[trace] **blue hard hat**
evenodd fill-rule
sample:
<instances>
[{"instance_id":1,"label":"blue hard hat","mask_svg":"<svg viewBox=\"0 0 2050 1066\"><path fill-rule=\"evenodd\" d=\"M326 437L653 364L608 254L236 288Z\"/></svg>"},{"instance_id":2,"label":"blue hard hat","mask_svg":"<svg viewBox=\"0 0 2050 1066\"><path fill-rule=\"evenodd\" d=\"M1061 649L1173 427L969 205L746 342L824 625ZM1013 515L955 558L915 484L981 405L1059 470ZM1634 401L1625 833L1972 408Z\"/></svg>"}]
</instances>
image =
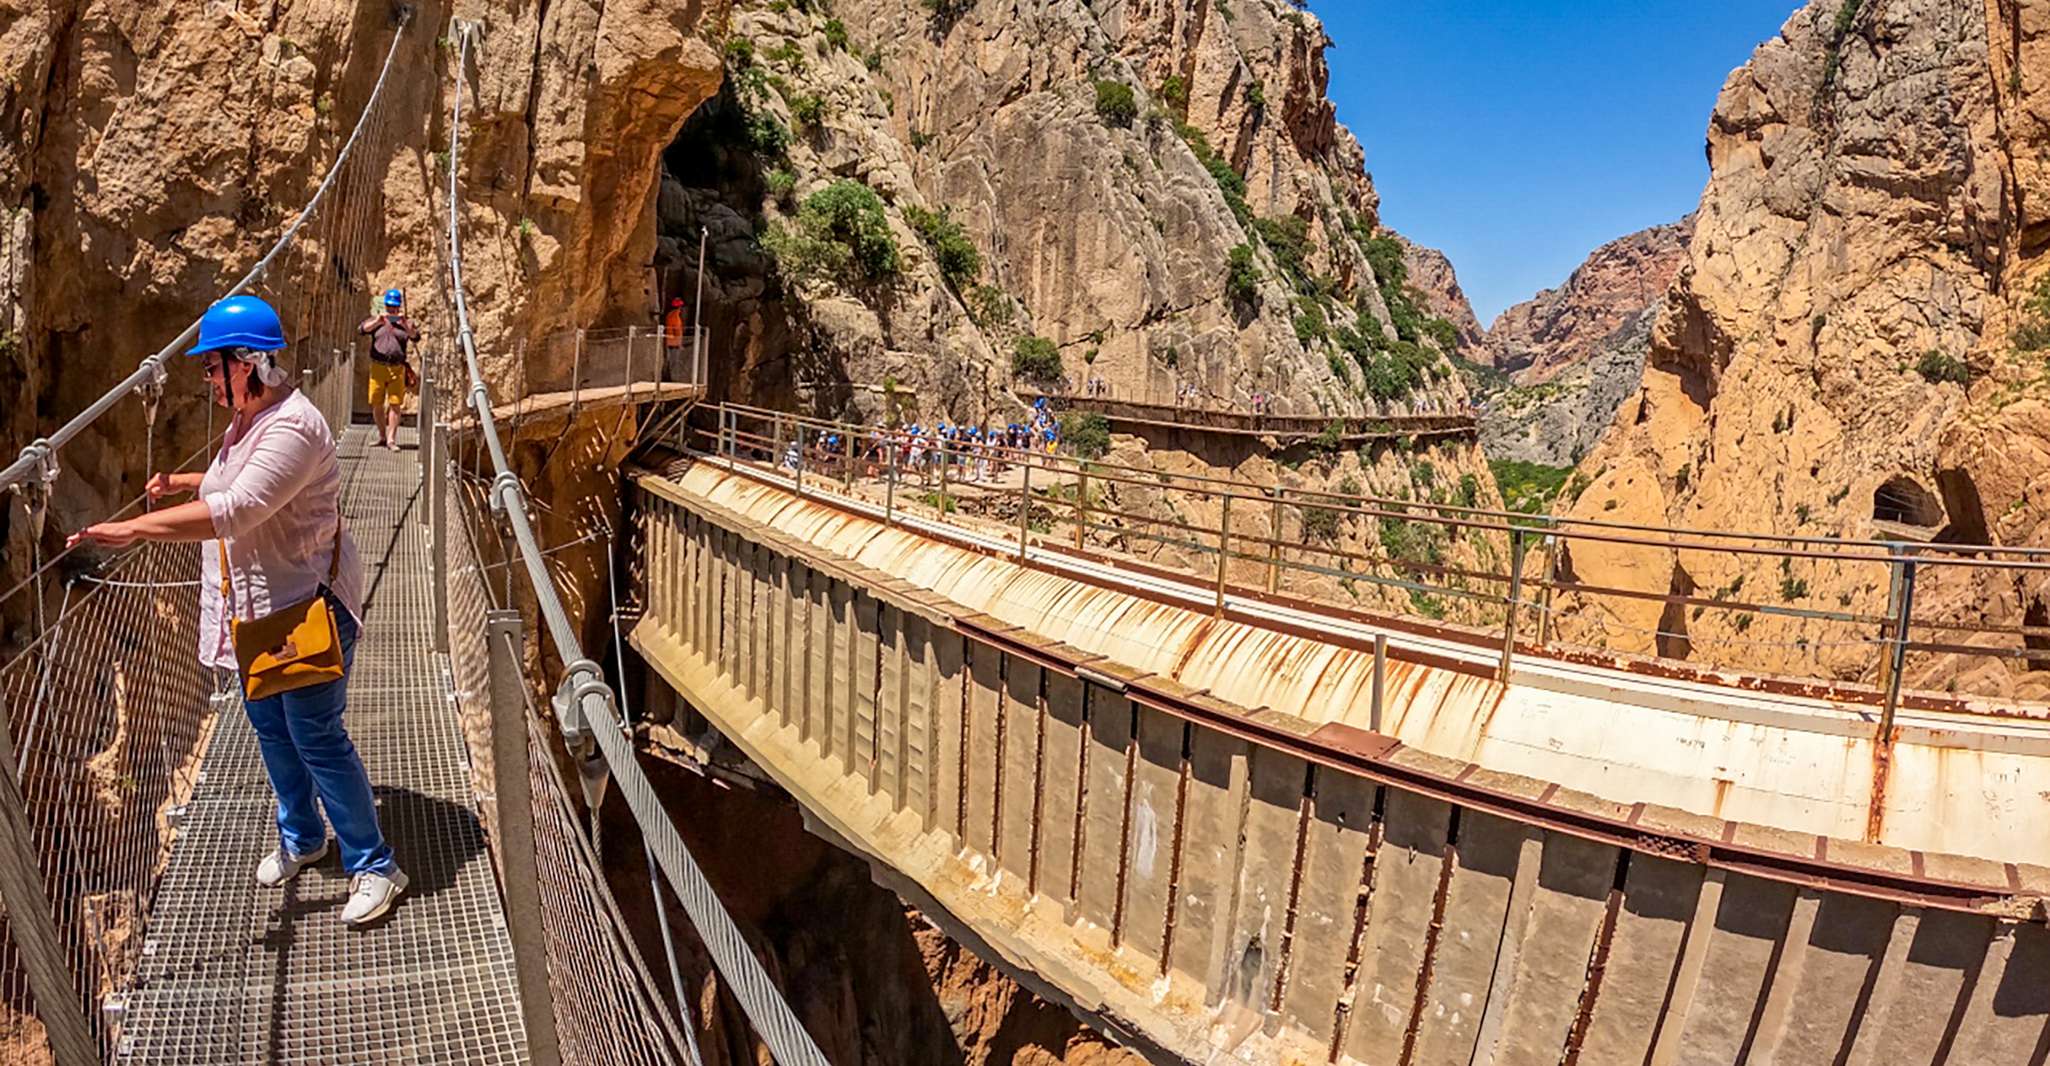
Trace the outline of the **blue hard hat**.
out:
<instances>
[{"instance_id":1,"label":"blue hard hat","mask_svg":"<svg viewBox=\"0 0 2050 1066\"><path fill-rule=\"evenodd\" d=\"M1043 408L1047 406L1047 397L1037 397L1034 404L1035 408Z\"/></svg>"},{"instance_id":2,"label":"blue hard hat","mask_svg":"<svg viewBox=\"0 0 2050 1066\"><path fill-rule=\"evenodd\" d=\"M383 302L386 307L398 307L403 305L403 294L400 289L392 288L384 292Z\"/></svg>"},{"instance_id":3,"label":"blue hard hat","mask_svg":"<svg viewBox=\"0 0 2050 1066\"><path fill-rule=\"evenodd\" d=\"M277 312L264 300L256 296L243 294L228 297L211 305L202 317L197 341L187 354L196 355L232 348L244 348L257 351L276 351L286 347L283 327Z\"/></svg>"}]
</instances>

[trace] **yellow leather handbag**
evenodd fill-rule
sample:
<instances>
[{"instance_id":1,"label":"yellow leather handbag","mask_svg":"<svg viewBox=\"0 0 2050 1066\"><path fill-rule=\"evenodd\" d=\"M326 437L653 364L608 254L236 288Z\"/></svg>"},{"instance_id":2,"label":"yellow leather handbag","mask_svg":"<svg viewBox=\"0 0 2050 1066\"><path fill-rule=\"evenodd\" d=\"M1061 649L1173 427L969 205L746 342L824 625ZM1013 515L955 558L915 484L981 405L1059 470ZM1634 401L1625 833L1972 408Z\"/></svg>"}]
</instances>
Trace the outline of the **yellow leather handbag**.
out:
<instances>
[{"instance_id":1,"label":"yellow leather handbag","mask_svg":"<svg viewBox=\"0 0 2050 1066\"><path fill-rule=\"evenodd\" d=\"M326 581L311 598L254 620L233 619L233 604L226 544L219 542L223 607L231 616L231 635L244 684L246 699L255 700L340 679L345 675L345 662L337 623L325 594L337 575L341 552L341 528L338 516L334 556Z\"/></svg>"}]
</instances>

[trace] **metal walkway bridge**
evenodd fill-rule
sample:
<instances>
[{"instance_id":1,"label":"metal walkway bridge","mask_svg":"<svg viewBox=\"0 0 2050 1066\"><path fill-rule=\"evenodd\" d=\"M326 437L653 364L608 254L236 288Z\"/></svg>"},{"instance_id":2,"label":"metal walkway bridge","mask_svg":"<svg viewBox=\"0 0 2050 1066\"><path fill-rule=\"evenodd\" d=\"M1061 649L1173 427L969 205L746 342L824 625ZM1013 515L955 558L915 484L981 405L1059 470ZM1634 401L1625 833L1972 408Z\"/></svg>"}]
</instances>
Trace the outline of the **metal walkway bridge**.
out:
<instances>
[{"instance_id":1,"label":"metal walkway bridge","mask_svg":"<svg viewBox=\"0 0 2050 1066\"><path fill-rule=\"evenodd\" d=\"M512 947L493 873L451 677L435 654L433 573L417 457L368 446L368 429L356 427L343 443L344 515L366 561L364 626L350 679L349 729L378 793L381 819L412 880L404 903L385 921L360 933L334 919L349 893L349 881L333 855L279 891L255 884L250 860L274 847L273 799L249 720L229 701L209 741L147 924L142 957L123 1008L116 1060L137 1063L407 1061L425 1063L511 1064L529 1062Z\"/></svg>"},{"instance_id":2,"label":"metal walkway bridge","mask_svg":"<svg viewBox=\"0 0 2050 1066\"><path fill-rule=\"evenodd\" d=\"M405 13L356 124L303 209L230 292L259 292L282 310L291 342L280 358L344 444L345 513L366 560L366 622L350 684L349 727L374 782L385 827L413 883L390 917L365 931L344 930L333 914L348 886L329 861L281 891L255 888L252 865L270 847L272 798L231 683L196 664L199 544L146 544L102 558L42 550L52 505L80 486L119 496L140 472L200 469L219 442L214 411L167 388L168 365L196 333L197 320L125 379L0 471L0 485L20 500L13 584L0 597L11 630L28 634L0 662L0 1066L47 1063L696 1063L699 1059L666 911L661 914L666 960L644 958L608 887L590 816L609 790L633 812L655 893L671 892L766 1051L785 1066L823 1066L825 1061L706 882L635 759L611 682L582 649L535 533L524 488L509 462L504 410L621 408L621 428L642 404L686 404L702 392L702 337L680 382L639 337L573 337L581 363L557 385L485 380L463 290L461 149L474 26L450 24L456 59L445 188L450 296L458 349L425 361L416 450L394 455L347 427L355 387L355 311L369 301L383 240L378 196L396 125L387 96ZM68 470L59 460L74 440L140 439L140 470ZM164 448L194 449L182 463L165 462ZM138 494L114 518L152 506Z\"/></svg>"}]
</instances>

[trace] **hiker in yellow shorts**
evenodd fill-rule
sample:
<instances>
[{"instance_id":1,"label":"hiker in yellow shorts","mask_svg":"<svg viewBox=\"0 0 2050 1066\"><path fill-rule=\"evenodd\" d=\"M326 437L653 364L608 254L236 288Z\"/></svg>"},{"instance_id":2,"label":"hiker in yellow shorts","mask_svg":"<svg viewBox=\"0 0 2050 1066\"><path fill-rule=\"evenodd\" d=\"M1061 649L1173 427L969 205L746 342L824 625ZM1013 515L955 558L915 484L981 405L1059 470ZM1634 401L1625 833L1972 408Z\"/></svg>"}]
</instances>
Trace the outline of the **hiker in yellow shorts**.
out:
<instances>
[{"instance_id":1,"label":"hiker in yellow shorts","mask_svg":"<svg viewBox=\"0 0 2050 1066\"><path fill-rule=\"evenodd\" d=\"M383 298L384 312L366 319L359 327L359 333L371 336L372 346L367 398L373 421L379 432L381 445L395 451L399 449L398 428L409 387L416 378L407 360L408 346L420 336L418 330L403 313L403 293L395 288L386 291Z\"/></svg>"}]
</instances>

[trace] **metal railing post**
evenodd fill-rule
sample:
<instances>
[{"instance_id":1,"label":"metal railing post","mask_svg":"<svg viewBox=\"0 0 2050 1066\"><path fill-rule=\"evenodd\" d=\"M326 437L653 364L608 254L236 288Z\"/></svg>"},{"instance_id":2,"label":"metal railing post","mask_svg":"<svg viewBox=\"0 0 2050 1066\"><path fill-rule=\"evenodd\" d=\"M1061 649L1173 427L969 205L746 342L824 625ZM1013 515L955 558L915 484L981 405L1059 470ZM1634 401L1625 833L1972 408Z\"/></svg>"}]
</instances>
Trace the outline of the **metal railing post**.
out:
<instances>
[{"instance_id":1,"label":"metal railing post","mask_svg":"<svg viewBox=\"0 0 2050 1066\"><path fill-rule=\"evenodd\" d=\"M1377 632L1374 637L1374 653L1371 680L1370 731L1382 732L1385 688L1385 670L1387 654L1387 636Z\"/></svg>"},{"instance_id":2,"label":"metal railing post","mask_svg":"<svg viewBox=\"0 0 2050 1066\"><path fill-rule=\"evenodd\" d=\"M804 472L809 451L805 439L805 427L800 421L794 424L797 462L794 473L794 493L802 498L804 490Z\"/></svg>"},{"instance_id":3,"label":"metal railing post","mask_svg":"<svg viewBox=\"0 0 2050 1066\"><path fill-rule=\"evenodd\" d=\"M1511 527L1510 578L1506 606L1502 652L1498 672L1498 679L1504 684L1508 683L1513 658L1518 610L1522 596L1524 552L1523 531L1521 527Z\"/></svg>"},{"instance_id":4,"label":"metal railing post","mask_svg":"<svg viewBox=\"0 0 2050 1066\"><path fill-rule=\"evenodd\" d=\"M894 525L894 502L898 479L897 445L892 441L886 445L886 479L885 526Z\"/></svg>"},{"instance_id":5,"label":"metal railing post","mask_svg":"<svg viewBox=\"0 0 2050 1066\"><path fill-rule=\"evenodd\" d=\"M427 477L427 487L431 557L434 576L431 589L434 617L434 647L437 652L447 653L449 649L447 584L449 577L447 564L446 521L448 487L447 462L449 425L435 418L430 424L429 440L434 464Z\"/></svg>"},{"instance_id":6,"label":"metal railing post","mask_svg":"<svg viewBox=\"0 0 2050 1066\"><path fill-rule=\"evenodd\" d=\"M1903 557L1897 565L1897 602L1892 624L1893 632L1886 683L1886 694L1878 736L1879 743L1889 743L1900 694L1912 616L1916 565L1914 558Z\"/></svg>"},{"instance_id":7,"label":"metal railing post","mask_svg":"<svg viewBox=\"0 0 2050 1066\"><path fill-rule=\"evenodd\" d=\"M1019 504L1018 531L1018 557L1021 563L1026 559L1030 512L1031 508L1030 485L1032 467L1029 462L1022 466L1022 474Z\"/></svg>"},{"instance_id":8,"label":"metal railing post","mask_svg":"<svg viewBox=\"0 0 2050 1066\"><path fill-rule=\"evenodd\" d=\"M1269 561L1267 583L1267 590L1270 595L1277 594L1280 566L1283 489L1277 484L1272 490L1272 503L1270 510Z\"/></svg>"},{"instance_id":9,"label":"metal railing post","mask_svg":"<svg viewBox=\"0 0 2050 1066\"><path fill-rule=\"evenodd\" d=\"M949 499L947 489L947 476L951 455L951 443L942 439L938 465L939 470L938 487L939 511L943 520L949 509Z\"/></svg>"},{"instance_id":10,"label":"metal railing post","mask_svg":"<svg viewBox=\"0 0 2050 1066\"><path fill-rule=\"evenodd\" d=\"M18 765L6 713L0 713L0 858L0 899L8 907L8 930L26 973L41 1024L58 1066L92 1066L100 1061L98 1046L77 993L49 899L15 770Z\"/></svg>"},{"instance_id":11,"label":"metal railing post","mask_svg":"<svg viewBox=\"0 0 2050 1066\"><path fill-rule=\"evenodd\" d=\"M1544 542L1545 562L1539 598L1540 613L1537 644L1541 649L1549 644L1552 619L1552 605L1554 586L1557 579L1557 566L1560 538L1555 531L1547 531Z\"/></svg>"},{"instance_id":12,"label":"metal railing post","mask_svg":"<svg viewBox=\"0 0 2050 1066\"><path fill-rule=\"evenodd\" d=\"M416 418L417 455L423 494L431 491L434 465L433 417L436 401L436 382L432 367L423 360ZM422 524L432 522L431 507L421 507L418 512Z\"/></svg>"},{"instance_id":13,"label":"metal railing post","mask_svg":"<svg viewBox=\"0 0 2050 1066\"><path fill-rule=\"evenodd\" d=\"M486 617L496 807L495 825L506 921L512 944L521 1008L525 1020L531 1061L539 1066L560 1066L560 1052L553 1010L541 904L529 763L525 681L521 665L524 646L522 621L518 610L491 610Z\"/></svg>"},{"instance_id":14,"label":"metal railing post","mask_svg":"<svg viewBox=\"0 0 2050 1066\"><path fill-rule=\"evenodd\" d=\"M1215 614L1221 616L1224 610L1226 593L1227 567L1229 556L1229 527L1232 497L1228 492L1221 496L1222 505L1221 510L1214 610Z\"/></svg>"},{"instance_id":15,"label":"metal railing post","mask_svg":"<svg viewBox=\"0 0 2050 1066\"><path fill-rule=\"evenodd\" d=\"M854 480L856 433L851 425L835 423L844 432L844 442L842 451L843 469L843 488L851 492Z\"/></svg>"},{"instance_id":16,"label":"metal railing post","mask_svg":"<svg viewBox=\"0 0 2050 1066\"><path fill-rule=\"evenodd\" d=\"M1078 461L1078 481L1076 497L1076 513L1075 546L1078 551L1084 548L1090 508L1088 500L1089 484L1087 464Z\"/></svg>"}]
</instances>

